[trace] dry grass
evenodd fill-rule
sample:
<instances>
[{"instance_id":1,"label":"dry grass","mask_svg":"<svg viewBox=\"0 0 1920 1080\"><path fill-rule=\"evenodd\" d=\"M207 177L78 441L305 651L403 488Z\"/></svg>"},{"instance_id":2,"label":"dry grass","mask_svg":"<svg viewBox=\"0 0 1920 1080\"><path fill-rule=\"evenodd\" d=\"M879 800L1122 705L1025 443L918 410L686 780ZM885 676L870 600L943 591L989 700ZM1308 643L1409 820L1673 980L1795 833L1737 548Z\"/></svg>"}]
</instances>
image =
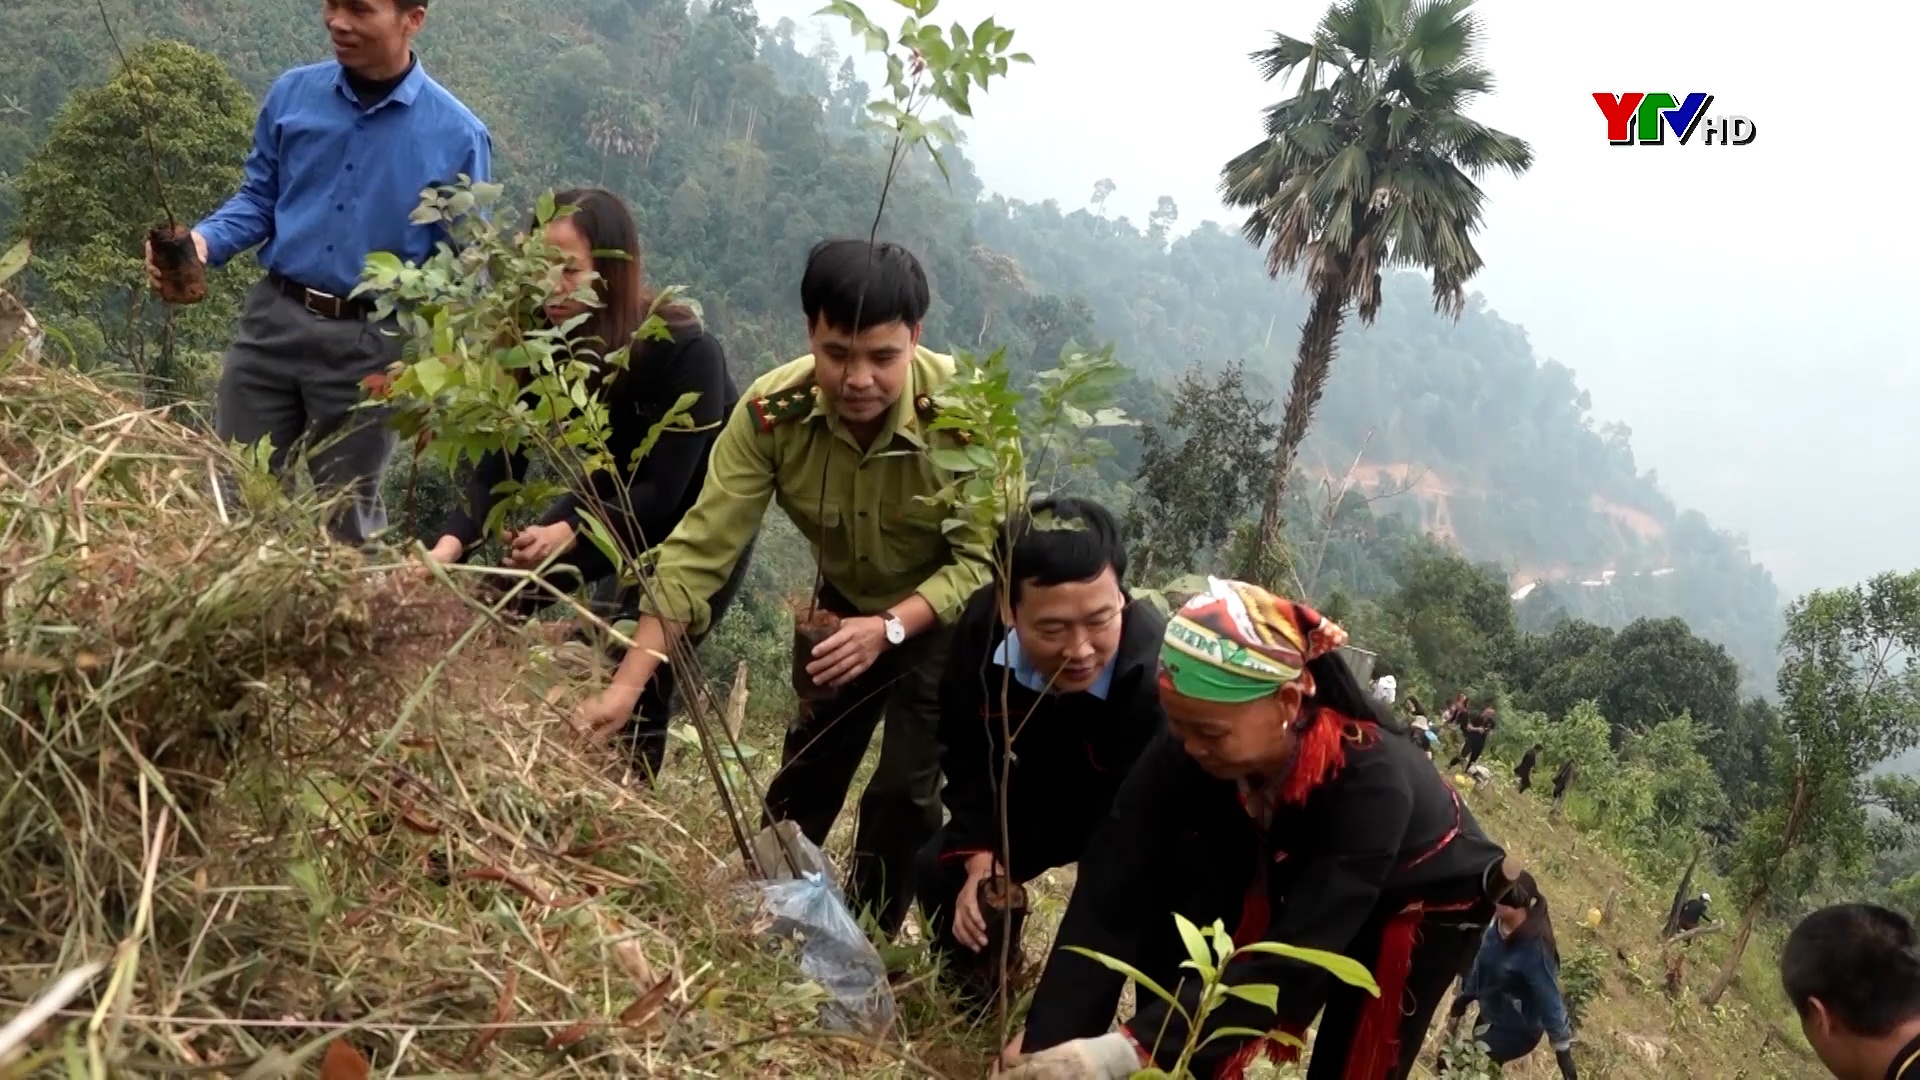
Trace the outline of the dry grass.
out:
<instances>
[{"instance_id":1,"label":"dry grass","mask_svg":"<svg viewBox=\"0 0 1920 1080\"><path fill-rule=\"evenodd\" d=\"M331 1055L327 1076L461 1074L920 1076L924 1038L872 1047L812 1029L819 998L782 951L758 945L750 908L730 900L729 834L703 773L682 763L648 796L601 749L582 745L565 717L580 662L573 648L501 627L454 589L375 566L322 540L319 514L160 415L134 410L83 377L0 359L0 667L0 1011L39 1005L49 1016L21 1046L0 1046L0 1073L295 1075ZM912 985L902 989L903 1031L917 1034L923 1017L955 1060L951 1031ZM242 473L240 506L216 496L213 471Z\"/></svg>"}]
</instances>

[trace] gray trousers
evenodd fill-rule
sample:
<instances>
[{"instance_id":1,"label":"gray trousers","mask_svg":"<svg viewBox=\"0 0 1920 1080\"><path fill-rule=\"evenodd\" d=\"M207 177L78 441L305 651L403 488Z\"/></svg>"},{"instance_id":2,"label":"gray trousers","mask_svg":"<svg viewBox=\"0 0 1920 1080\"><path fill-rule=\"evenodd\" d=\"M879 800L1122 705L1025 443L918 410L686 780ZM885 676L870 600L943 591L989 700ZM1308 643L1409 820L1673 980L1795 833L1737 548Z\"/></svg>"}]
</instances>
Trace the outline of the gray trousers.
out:
<instances>
[{"instance_id":1,"label":"gray trousers","mask_svg":"<svg viewBox=\"0 0 1920 1080\"><path fill-rule=\"evenodd\" d=\"M386 515L379 487L396 441L383 408L357 408L364 399L363 378L386 370L401 355L401 342L374 322L325 319L262 279L248 292L235 337L224 358L213 417L218 438L251 446L264 437L270 441L272 471L283 475L290 455L304 458L316 489L325 495L342 497L329 519L329 531L343 543L362 545L385 527Z\"/></svg>"}]
</instances>

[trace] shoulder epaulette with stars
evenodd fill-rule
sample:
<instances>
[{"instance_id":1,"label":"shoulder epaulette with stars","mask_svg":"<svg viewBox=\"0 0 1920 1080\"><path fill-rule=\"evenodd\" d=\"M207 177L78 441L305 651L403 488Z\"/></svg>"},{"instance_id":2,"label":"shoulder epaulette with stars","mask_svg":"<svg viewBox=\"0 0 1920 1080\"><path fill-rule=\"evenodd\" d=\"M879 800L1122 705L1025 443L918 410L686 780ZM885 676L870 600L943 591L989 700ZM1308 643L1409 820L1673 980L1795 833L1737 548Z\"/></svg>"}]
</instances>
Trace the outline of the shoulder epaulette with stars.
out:
<instances>
[{"instance_id":1,"label":"shoulder epaulette with stars","mask_svg":"<svg viewBox=\"0 0 1920 1080\"><path fill-rule=\"evenodd\" d=\"M938 414L938 408L933 398L926 394L920 394L915 397L913 404L916 412L923 423L932 421ZM972 438L971 433L963 430L954 429L946 432L963 445L970 444Z\"/></svg>"},{"instance_id":2,"label":"shoulder epaulette with stars","mask_svg":"<svg viewBox=\"0 0 1920 1080\"><path fill-rule=\"evenodd\" d=\"M817 385L810 379L797 385L751 400L750 406L761 430L769 433L781 422L803 418L811 413L815 405Z\"/></svg>"}]
</instances>

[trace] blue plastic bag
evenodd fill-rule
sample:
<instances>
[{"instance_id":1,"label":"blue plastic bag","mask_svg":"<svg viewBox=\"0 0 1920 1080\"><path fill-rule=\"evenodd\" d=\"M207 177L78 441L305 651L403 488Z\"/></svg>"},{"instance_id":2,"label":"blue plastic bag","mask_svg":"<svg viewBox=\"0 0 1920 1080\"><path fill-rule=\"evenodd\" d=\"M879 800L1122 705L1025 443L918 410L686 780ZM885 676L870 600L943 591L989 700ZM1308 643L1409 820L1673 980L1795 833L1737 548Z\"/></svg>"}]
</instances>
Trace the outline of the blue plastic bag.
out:
<instances>
[{"instance_id":1,"label":"blue plastic bag","mask_svg":"<svg viewBox=\"0 0 1920 1080\"><path fill-rule=\"evenodd\" d=\"M890 1031L897 1013L884 961L846 905L838 886L826 875L808 871L795 879L755 881L741 888L755 899L769 939L790 939L798 944L801 973L828 992L830 1000L821 1006L821 1025L829 1029L879 1037ZM819 854L802 836L798 841L813 850L807 854ZM826 865L823 855L815 865Z\"/></svg>"}]
</instances>

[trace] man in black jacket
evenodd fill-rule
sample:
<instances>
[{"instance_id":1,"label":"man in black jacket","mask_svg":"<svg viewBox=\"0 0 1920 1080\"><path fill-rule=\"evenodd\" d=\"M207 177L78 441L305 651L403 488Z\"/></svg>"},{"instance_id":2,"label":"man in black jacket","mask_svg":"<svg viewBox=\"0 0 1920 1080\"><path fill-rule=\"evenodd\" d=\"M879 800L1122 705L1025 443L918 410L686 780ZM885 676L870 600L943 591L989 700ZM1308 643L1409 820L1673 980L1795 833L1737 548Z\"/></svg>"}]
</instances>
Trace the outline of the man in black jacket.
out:
<instances>
[{"instance_id":1,"label":"man in black jacket","mask_svg":"<svg viewBox=\"0 0 1920 1080\"><path fill-rule=\"evenodd\" d=\"M1124 589L1126 554L1118 526L1107 509L1085 500L1062 498L1037 502L1026 517L1007 525L996 562L1008 569L1007 594L991 583L973 594L955 629L942 685L939 739L949 821L921 853L916 873L918 896L932 928L932 947L966 995L976 1003L991 997L999 964L979 898L980 884L996 874L1021 884L1051 869L1076 862L1138 754L1165 725L1158 699L1157 664L1165 618L1146 601L1130 601Z\"/></svg>"}]
</instances>

